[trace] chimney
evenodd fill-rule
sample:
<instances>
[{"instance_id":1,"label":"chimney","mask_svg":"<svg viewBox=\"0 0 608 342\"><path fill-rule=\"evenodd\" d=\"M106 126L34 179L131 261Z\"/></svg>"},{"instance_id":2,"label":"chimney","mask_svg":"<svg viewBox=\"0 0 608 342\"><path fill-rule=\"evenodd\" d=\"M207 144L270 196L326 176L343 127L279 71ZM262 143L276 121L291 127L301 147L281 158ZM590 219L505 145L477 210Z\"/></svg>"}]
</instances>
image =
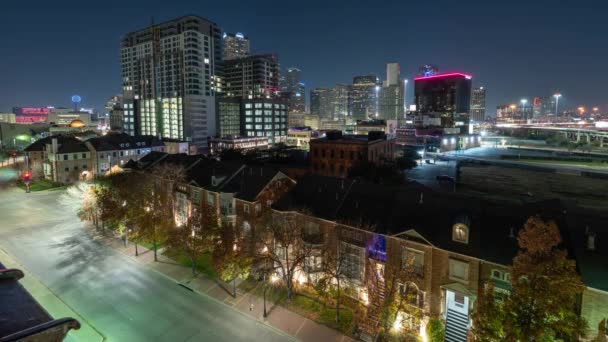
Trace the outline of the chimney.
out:
<instances>
[{"instance_id":1,"label":"chimney","mask_svg":"<svg viewBox=\"0 0 608 342\"><path fill-rule=\"evenodd\" d=\"M57 138L52 138L52 153L57 153L58 151L58 143Z\"/></svg>"},{"instance_id":2,"label":"chimney","mask_svg":"<svg viewBox=\"0 0 608 342\"><path fill-rule=\"evenodd\" d=\"M511 239L515 238L514 228L512 227L510 227L509 238L513 238Z\"/></svg>"},{"instance_id":3,"label":"chimney","mask_svg":"<svg viewBox=\"0 0 608 342\"><path fill-rule=\"evenodd\" d=\"M260 171L260 176L263 176L263 169L261 166Z\"/></svg>"},{"instance_id":4,"label":"chimney","mask_svg":"<svg viewBox=\"0 0 608 342\"><path fill-rule=\"evenodd\" d=\"M420 195L419 204L423 204L423 193L420 193Z\"/></svg>"},{"instance_id":5,"label":"chimney","mask_svg":"<svg viewBox=\"0 0 608 342\"><path fill-rule=\"evenodd\" d=\"M587 235L587 250L592 252L595 251L595 240L596 234L592 232Z\"/></svg>"}]
</instances>

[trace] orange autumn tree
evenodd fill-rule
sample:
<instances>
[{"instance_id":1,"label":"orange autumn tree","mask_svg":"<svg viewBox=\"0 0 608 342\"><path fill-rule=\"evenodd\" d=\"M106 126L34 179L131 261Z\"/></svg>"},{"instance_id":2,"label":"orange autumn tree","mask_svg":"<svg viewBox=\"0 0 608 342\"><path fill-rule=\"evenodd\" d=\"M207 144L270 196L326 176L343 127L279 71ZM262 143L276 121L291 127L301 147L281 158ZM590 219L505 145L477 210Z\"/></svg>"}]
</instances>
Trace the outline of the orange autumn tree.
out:
<instances>
[{"instance_id":1,"label":"orange autumn tree","mask_svg":"<svg viewBox=\"0 0 608 342\"><path fill-rule=\"evenodd\" d=\"M584 290L584 286L576 270L575 261L568 259L566 250L560 248L561 236L557 225L552 221L545 222L539 217L530 217L517 237L520 250L514 259L511 269L512 292L505 303L505 325L506 341L552 341L556 337L567 340L576 340L583 335L586 328L586 322L577 314L576 309L577 300Z\"/></svg>"}]
</instances>

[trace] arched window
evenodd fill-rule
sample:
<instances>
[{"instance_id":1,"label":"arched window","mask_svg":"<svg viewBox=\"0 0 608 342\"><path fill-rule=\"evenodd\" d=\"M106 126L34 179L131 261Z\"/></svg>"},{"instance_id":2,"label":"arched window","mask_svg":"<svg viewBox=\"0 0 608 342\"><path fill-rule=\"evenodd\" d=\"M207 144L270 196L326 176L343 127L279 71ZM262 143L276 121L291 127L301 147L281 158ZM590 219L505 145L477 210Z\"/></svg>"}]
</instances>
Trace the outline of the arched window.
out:
<instances>
[{"instance_id":1,"label":"arched window","mask_svg":"<svg viewBox=\"0 0 608 342\"><path fill-rule=\"evenodd\" d=\"M415 307L422 308L424 304L424 292L420 290L417 285L413 282L409 282L400 286L400 292L404 302Z\"/></svg>"},{"instance_id":2,"label":"arched window","mask_svg":"<svg viewBox=\"0 0 608 342\"><path fill-rule=\"evenodd\" d=\"M460 223L457 223L453 225L452 239L454 241L467 244L468 242L469 235L469 231L468 227L464 224Z\"/></svg>"}]
</instances>

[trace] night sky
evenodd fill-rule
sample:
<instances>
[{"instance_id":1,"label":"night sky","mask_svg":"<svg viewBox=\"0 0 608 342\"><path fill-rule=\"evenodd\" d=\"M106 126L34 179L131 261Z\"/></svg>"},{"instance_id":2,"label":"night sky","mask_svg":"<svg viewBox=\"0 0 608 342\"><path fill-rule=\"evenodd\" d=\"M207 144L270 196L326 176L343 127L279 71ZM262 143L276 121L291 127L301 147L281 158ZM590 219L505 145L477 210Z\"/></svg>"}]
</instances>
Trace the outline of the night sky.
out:
<instances>
[{"instance_id":1,"label":"night sky","mask_svg":"<svg viewBox=\"0 0 608 342\"><path fill-rule=\"evenodd\" d=\"M607 1L419 1L315 1L203 1L154 1L41 1L3 1L0 12L0 113L19 105L44 105L69 106L72 93L82 95L84 107L94 106L102 110L107 98L120 92L119 44L121 35L148 25L153 17L156 22L187 14L196 14L214 21L228 32L242 32L250 38L253 52L277 52L283 67L296 66L301 68L307 88L328 87L338 83L350 83L354 75L375 73L385 80L385 63L395 61L401 63L402 77L413 79L420 65L427 63L438 65L441 71L463 71L473 75L474 85L488 87L487 112L494 115L496 105L553 93L558 90L563 94L560 104L571 107L580 105L597 106L608 111L606 79L608 75ZM413 98L412 87L408 87L408 103Z\"/></svg>"}]
</instances>

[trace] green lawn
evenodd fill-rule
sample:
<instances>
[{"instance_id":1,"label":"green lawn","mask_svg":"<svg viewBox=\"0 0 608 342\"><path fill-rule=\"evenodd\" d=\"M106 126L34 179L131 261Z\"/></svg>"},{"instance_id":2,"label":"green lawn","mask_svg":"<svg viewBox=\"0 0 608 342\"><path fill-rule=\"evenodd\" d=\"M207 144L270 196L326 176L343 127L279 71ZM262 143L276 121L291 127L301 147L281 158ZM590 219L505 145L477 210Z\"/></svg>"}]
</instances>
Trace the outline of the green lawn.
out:
<instances>
[{"instance_id":1,"label":"green lawn","mask_svg":"<svg viewBox=\"0 0 608 342\"><path fill-rule=\"evenodd\" d=\"M30 184L30 191L41 191L53 189L64 189L66 186L46 180L35 180L37 181L32 181ZM24 183L20 181L16 183L18 187L25 190L25 184L22 184Z\"/></svg>"},{"instance_id":2,"label":"green lawn","mask_svg":"<svg viewBox=\"0 0 608 342\"><path fill-rule=\"evenodd\" d=\"M197 271L206 275L213 278L217 278L217 275L215 271L211 262L211 253L206 253L199 257L195 264ZM163 254L173 260L184 266L191 268L192 266L190 259L180 251L166 250Z\"/></svg>"},{"instance_id":3,"label":"green lawn","mask_svg":"<svg viewBox=\"0 0 608 342\"><path fill-rule=\"evenodd\" d=\"M354 328L354 316L353 309L343 303L340 305L340 322L338 325L335 321L336 310L334 306L325 305L311 293L295 293L292 298L291 302L287 301L286 291L283 287L277 286L270 286L267 291L267 298L269 302L278 304L290 310L308 318L316 322L328 326L352 337ZM252 290L257 283L261 285L255 288L255 294L260 297L263 296L263 287L260 283L251 280L247 280L240 285L240 288L246 290Z\"/></svg>"}]
</instances>

